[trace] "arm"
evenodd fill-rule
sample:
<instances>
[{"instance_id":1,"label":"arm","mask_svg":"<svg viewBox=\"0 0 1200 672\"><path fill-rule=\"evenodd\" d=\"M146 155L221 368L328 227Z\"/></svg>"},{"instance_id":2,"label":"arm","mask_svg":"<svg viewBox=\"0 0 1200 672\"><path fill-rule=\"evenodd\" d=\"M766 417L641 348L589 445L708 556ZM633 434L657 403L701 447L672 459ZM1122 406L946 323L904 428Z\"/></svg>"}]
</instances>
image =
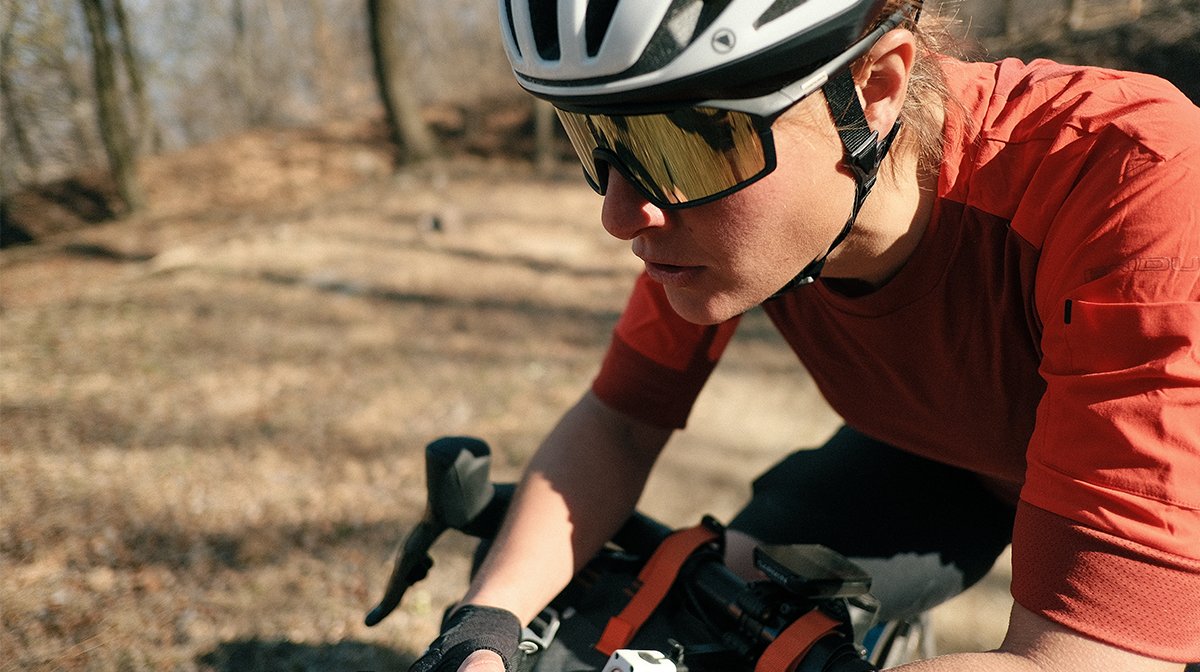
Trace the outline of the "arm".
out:
<instances>
[{"instance_id":1,"label":"arm","mask_svg":"<svg viewBox=\"0 0 1200 672\"><path fill-rule=\"evenodd\" d=\"M497 607L514 612L522 622L528 623L569 581L576 571L603 546L632 512L652 466L672 431L647 425L607 407L589 391L560 421L541 446L526 471L500 533L462 602Z\"/></svg>"},{"instance_id":2,"label":"arm","mask_svg":"<svg viewBox=\"0 0 1200 672\"><path fill-rule=\"evenodd\" d=\"M1072 672L1086 670L1119 670L1123 672L1182 672L1184 665L1149 658L1107 645L1084 636L1035 614L1015 603L1010 619L1009 628L1005 639L998 650L982 653L953 654L894 668L897 672Z\"/></svg>"},{"instance_id":3,"label":"arm","mask_svg":"<svg viewBox=\"0 0 1200 672\"><path fill-rule=\"evenodd\" d=\"M641 275L634 290L592 389L571 409L550 434L528 468L497 541L464 599L464 603L503 607L527 622L565 586L573 575L611 537L632 511L652 466L672 431L636 420L631 415L649 407L663 423L681 426L695 397L737 324L735 319L715 328L689 324L672 311L661 285ZM460 672L502 672L502 662L498 654L486 650L473 652L460 667ZM620 398L626 413L599 401ZM639 343L646 347L635 349L629 343Z\"/></svg>"}]
</instances>

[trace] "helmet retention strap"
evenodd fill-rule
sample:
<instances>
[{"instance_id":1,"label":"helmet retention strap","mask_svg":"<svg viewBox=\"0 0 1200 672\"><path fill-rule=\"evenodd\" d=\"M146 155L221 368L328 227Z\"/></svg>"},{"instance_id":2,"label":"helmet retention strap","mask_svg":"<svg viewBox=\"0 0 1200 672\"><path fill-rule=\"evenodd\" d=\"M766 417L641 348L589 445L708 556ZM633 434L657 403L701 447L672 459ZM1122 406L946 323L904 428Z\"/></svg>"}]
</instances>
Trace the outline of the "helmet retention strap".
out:
<instances>
[{"instance_id":1,"label":"helmet retention strap","mask_svg":"<svg viewBox=\"0 0 1200 672\"><path fill-rule=\"evenodd\" d=\"M901 123L898 119L886 137L880 142L878 132L870 128L858 96L856 86L849 68L845 68L830 78L822 88L844 150L844 163L851 171L855 180L855 194L852 210L842 229L824 253L811 262L796 276L769 298L775 298L797 287L814 282L819 276L829 254L847 238L866 199L876 182L879 167L900 130Z\"/></svg>"}]
</instances>

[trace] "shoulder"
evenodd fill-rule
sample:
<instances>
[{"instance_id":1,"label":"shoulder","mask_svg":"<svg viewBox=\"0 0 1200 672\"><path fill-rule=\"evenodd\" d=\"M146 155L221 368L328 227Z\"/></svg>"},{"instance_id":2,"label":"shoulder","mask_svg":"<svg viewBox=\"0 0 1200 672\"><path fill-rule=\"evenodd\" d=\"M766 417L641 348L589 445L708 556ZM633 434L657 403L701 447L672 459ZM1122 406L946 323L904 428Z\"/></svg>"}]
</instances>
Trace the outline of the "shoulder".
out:
<instances>
[{"instance_id":1,"label":"shoulder","mask_svg":"<svg viewBox=\"0 0 1200 672\"><path fill-rule=\"evenodd\" d=\"M1194 163L1200 140L1194 130L1200 127L1200 109L1169 82L1150 75L1092 67L1065 65L1043 59L1026 63L1013 58L993 63L967 63L947 59L943 65L951 95L947 109L946 160L954 169L948 174L960 195L979 179L1000 180L1008 197L984 204L992 211L1015 208L1019 194L1037 178L1058 177L1057 185L1065 184L1061 177L1081 174L1097 159L1110 161L1116 158L1131 166L1187 158Z\"/></svg>"},{"instance_id":2,"label":"shoulder","mask_svg":"<svg viewBox=\"0 0 1200 672\"><path fill-rule=\"evenodd\" d=\"M1086 282L1098 269L1120 266L1129 259L1154 255L1190 258L1191 249L1148 250L1145 240L1167 242L1193 235L1200 207L1200 110L1170 83L1149 75L1039 60L1027 63L1012 59L991 63L946 62L944 67L953 96L947 112L947 143L939 193L944 198L990 215L1040 254L1039 286L1054 292Z\"/></svg>"},{"instance_id":3,"label":"shoulder","mask_svg":"<svg viewBox=\"0 0 1200 672\"><path fill-rule=\"evenodd\" d=\"M1086 66L1067 65L1043 59L1026 62L1015 59L1006 59L995 63L976 64L949 60L944 64L950 89L977 131L980 141L1001 143L1052 142L1064 137L1081 137L1111 134L1124 137L1143 146L1148 152L1165 159L1196 143L1193 132L1200 120L1200 109L1172 84L1153 75Z\"/></svg>"}]
</instances>

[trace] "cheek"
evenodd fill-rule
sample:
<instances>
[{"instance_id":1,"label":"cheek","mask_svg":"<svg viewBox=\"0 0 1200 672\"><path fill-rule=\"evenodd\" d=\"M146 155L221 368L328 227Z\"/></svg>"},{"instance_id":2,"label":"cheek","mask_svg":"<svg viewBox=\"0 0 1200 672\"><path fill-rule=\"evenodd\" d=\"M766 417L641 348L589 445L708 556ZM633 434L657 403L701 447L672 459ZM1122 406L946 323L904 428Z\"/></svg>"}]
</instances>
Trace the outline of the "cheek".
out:
<instances>
[{"instance_id":1,"label":"cheek","mask_svg":"<svg viewBox=\"0 0 1200 672\"><path fill-rule=\"evenodd\" d=\"M827 133L810 125L800 126L794 123L783 125L776 133L777 168L767 179L773 178L778 189L785 183L792 191L804 195L809 210L819 211L825 208L839 192L845 177L842 172L843 153L841 143L833 129L829 128Z\"/></svg>"},{"instance_id":2,"label":"cheek","mask_svg":"<svg viewBox=\"0 0 1200 672\"><path fill-rule=\"evenodd\" d=\"M740 275L746 269L761 265L760 258L765 250L769 250L778 233L778 220L781 213L780 204L771 189L756 189L764 184L760 182L706 207L708 211L703 218L695 222L693 233L707 239L707 247L722 259L721 265L726 267L736 275Z\"/></svg>"},{"instance_id":3,"label":"cheek","mask_svg":"<svg viewBox=\"0 0 1200 672\"><path fill-rule=\"evenodd\" d=\"M780 205L786 220L780 235L802 245L813 242L828 243L843 226L853 201L854 181L841 165L843 157L841 143L831 125L826 128L785 123L776 133L777 168L763 180L764 198Z\"/></svg>"},{"instance_id":4,"label":"cheek","mask_svg":"<svg viewBox=\"0 0 1200 672\"><path fill-rule=\"evenodd\" d=\"M754 257L756 264L770 263L788 269L792 260L805 256L805 264L812 256L810 248L814 240L822 238L827 209L827 186L817 179L816 172L796 162L783 163L772 173L753 185L731 196L727 205L732 225L726 228L723 238L729 248Z\"/></svg>"},{"instance_id":5,"label":"cheek","mask_svg":"<svg viewBox=\"0 0 1200 672\"><path fill-rule=\"evenodd\" d=\"M822 96L817 95L807 99L781 117L773 127L778 167L776 172L786 173L794 184L807 187L815 194L830 195L822 191L838 180L842 170L843 148L835 126Z\"/></svg>"}]
</instances>

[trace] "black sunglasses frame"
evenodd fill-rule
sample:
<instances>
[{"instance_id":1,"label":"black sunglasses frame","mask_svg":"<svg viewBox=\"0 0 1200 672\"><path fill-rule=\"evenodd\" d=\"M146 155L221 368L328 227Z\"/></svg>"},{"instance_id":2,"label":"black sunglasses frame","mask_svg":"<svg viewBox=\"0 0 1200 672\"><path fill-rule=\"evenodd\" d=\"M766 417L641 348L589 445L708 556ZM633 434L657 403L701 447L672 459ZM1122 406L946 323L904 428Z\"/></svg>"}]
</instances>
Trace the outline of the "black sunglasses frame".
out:
<instances>
[{"instance_id":1,"label":"black sunglasses frame","mask_svg":"<svg viewBox=\"0 0 1200 672\"><path fill-rule=\"evenodd\" d=\"M604 196L607 190L608 172L603 169L604 165L614 168L650 203L661 209L668 210L679 210L702 205L716 201L738 191L763 178L775 170L777 163L774 141L770 126L773 120L767 122L765 128L761 124L765 121L753 115L751 118L757 128L763 153L763 168L751 177L745 179L730 187L713 194L681 202L668 202L661 195L653 193L645 186L646 182L634 174L634 170L613 151L603 148L593 149L592 157L595 163L595 173L602 178L603 184L597 184L586 169L583 172L585 180L597 194Z\"/></svg>"}]
</instances>

